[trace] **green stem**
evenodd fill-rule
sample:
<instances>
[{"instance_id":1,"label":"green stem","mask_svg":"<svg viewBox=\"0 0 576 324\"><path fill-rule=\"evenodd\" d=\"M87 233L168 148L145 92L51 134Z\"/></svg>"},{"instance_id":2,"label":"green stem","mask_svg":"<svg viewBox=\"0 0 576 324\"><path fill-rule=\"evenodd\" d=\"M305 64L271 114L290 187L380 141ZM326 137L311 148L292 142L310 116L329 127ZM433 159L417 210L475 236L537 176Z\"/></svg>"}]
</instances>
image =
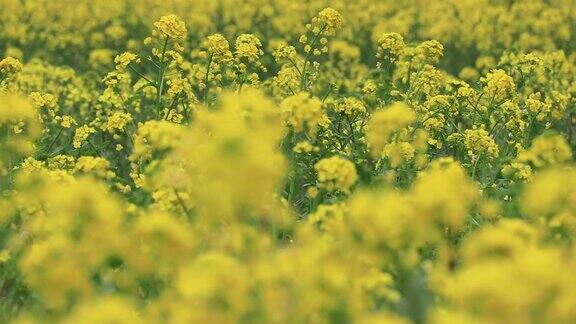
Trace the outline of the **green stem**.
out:
<instances>
[{"instance_id":1,"label":"green stem","mask_svg":"<svg viewBox=\"0 0 576 324\"><path fill-rule=\"evenodd\" d=\"M302 72L298 67L296 63L290 58L289 57L287 58L296 69L300 76L302 77Z\"/></svg>"},{"instance_id":2,"label":"green stem","mask_svg":"<svg viewBox=\"0 0 576 324\"><path fill-rule=\"evenodd\" d=\"M128 65L128 68L135 73L140 77L146 80L151 85L155 87L157 87L157 84L148 78L140 72L135 69L135 68L130 65Z\"/></svg>"},{"instance_id":3,"label":"green stem","mask_svg":"<svg viewBox=\"0 0 576 324\"><path fill-rule=\"evenodd\" d=\"M61 134L62 133L64 128L62 127L60 127L59 131L54 139L49 145L46 150L46 154L48 154L50 151L52 147L56 142L59 138Z\"/></svg>"},{"instance_id":4,"label":"green stem","mask_svg":"<svg viewBox=\"0 0 576 324\"><path fill-rule=\"evenodd\" d=\"M321 29L314 37L312 42L310 46L310 50L306 53L306 55L304 59L304 64L301 75L301 90L305 90L305 86L307 81L306 78L307 66L311 55L314 51L316 44L317 43L319 38L323 31L327 28L328 24L325 24Z\"/></svg>"},{"instance_id":5,"label":"green stem","mask_svg":"<svg viewBox=\"0 0 576 324\"><path fill-rule=\"evenodd\" d=\"M209 89L208 79L211 65L213 58L213 54L210 54L206 70L206 72L204 80L204 84L205 86L203 100L205 102L207 100Z\"/></svg>"},{"instance_id":6,"label":"green stem","mask_svg":"<svg viewBox=\"0 0 576 324\"><path fill-rule=\"evenodd\" d=\"M159 110L161 107L161 97L163 90L164 81L166 68L164 60L165 60L165 55L169 40L169 37L166 37L163 47L161 57L159 70L157 84L157 93L156 102L157 112L157 116L159 116Z\"/></svg>"},{"instance_id":7,"label":"green stem","mask_svg":"<svg viewBox=\"0 0 576 324\"><path fill-rule=\"evenodd\" d=\"M183 200L176 189L177 188L173 188L174 191L178 201L186 215L189 221L192 217L191 213L186 206Z\"/></svg>"}]
</instances>

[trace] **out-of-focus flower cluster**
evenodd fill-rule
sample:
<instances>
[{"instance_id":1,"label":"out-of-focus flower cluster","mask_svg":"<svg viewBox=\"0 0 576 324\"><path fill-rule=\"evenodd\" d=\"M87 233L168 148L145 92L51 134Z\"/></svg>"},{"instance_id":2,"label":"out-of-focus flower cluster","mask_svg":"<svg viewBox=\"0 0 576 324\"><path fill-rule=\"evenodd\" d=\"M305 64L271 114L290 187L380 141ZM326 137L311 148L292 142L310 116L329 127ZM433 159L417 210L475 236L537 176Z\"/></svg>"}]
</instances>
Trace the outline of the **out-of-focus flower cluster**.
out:
<instances>
[{"instance_id":1,"label":"out-of-focus flower cluster","mask_svg":"<svg viewBox=\"0 0 576 324\"><path fill-rule=\"evenodd\" d=\"M91 1L0 0L0 321L92 323L453 323L572 323L576 321L576 171L574 167L576 86L576 3L570 0L490 1L486 0L344 1L225 0L169 1L147 0Z\"/></svg>"}]
</instances>

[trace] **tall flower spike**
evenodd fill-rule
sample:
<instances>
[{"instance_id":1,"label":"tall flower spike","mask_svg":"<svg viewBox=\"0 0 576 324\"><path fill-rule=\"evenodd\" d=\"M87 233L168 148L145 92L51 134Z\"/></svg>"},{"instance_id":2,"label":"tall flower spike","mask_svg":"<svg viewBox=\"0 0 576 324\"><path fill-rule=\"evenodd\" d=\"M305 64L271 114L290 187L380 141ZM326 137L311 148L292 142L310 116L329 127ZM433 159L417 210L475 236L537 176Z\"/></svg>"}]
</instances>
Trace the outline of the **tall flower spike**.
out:
<instances>
[{"instance_id":1,"label":"tall flower spike","mask_svg":"<svg viewBox=\"0 0 576 324\"><path fill-rule=\"evenodd\" d=\"M313 19L313 26L317 27L324 28L324 32L323 33L327 36L331 36L335 35L336 31L342 28L343 24L343 18L339 12L331 8L324 8L318 15L318 16Z\"/></svg>"},{"instance_id":2,"label":"tall flower spike","mask_svg":"<svg viewBox=\"0 0 576 324\"><path fill-rule=\"evenodd\" d=\"M176 15L168 15L162 17L156 22L154 23L154 27L160 32L170 38L178 39L182 39L187 35L187 30L184 22L179 19Z\"/></svg>"}]
</instances>

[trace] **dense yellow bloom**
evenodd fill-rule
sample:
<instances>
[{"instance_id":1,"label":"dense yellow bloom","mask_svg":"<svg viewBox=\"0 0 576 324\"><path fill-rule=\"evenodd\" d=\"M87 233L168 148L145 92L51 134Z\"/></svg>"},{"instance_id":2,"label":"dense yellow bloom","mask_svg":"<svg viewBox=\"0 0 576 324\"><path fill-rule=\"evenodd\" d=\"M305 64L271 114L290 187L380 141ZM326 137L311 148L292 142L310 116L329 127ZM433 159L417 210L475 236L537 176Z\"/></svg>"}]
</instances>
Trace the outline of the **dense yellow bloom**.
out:
<instances>
[{"instance_id":1,"label":"dense yellow bloom","mask_svg":"<svg viewBox=\"0 0 576 324\"><path fill-rule=\"evenodd\" d=\"M301 92L283 100L280 106L285 119L286 123L294 128L294 130L298 132L302 131L306 131L314 134L319 126L323 126L325 122L325 114L320 100L314 97L310 97L309 93Z\"/></svg>"},{"instance_id":2,"label":"dense yellow bloom","mask_svg":"<svg viewBox=\"0 0 576 324\"><path fill-rule=\"evenodd\" d=\"M223 219L233 219L237 218L258 219L262 218L267 222L279 224L285 221L283 212L271 212L270 208L277 207L274 195L281 182L285 164L284 158L276 148L282 134L281 117L272 102L258 91L250 89L245 91L240 96L229 94L223 96L221 105L217 111L199 111L195 125L176 142L170 141L170 145L176 145L174 152L170 157L169 166L176 163L182 165L182 174L178 168L170 168L156 181L168 184L174 187L190 190L192 200L197 206L197 211L203 220L209 222L219 222ZM235 179L233 186L229 181Z\"/></svg>"},{"instance_id":3,"label":"dense yellow bloom","mask_svg":"<svg viewBox=\"0 0 576 324\"><path fill-rule=\"evenodd\" d=\"M508 177L512 177L521 180L528 180L532 178L533 172L531 166L524 163L518 162L512 162L508 165L505 165L502 169L503 174Z\"/></svg>"},{"instance_id":4,"label":"dense yellow bloom","mask_svg":"<svg viewBox=\"0 0 576 324\"><path fill-rule=\"evenodd\" d=\"M259 39L255 36L251 34L244 34L237 37L235 44L236 51L235 53L238 58L244 58L251 62L257 61L262 54L263 56L263 52L261 49L262 44Z\"/></svg>"},{"instance_id":5,"label":"dense yellow bloom","mask_svg":"<svg viewBox=\"0 0 576 324\"><path fill-rule=\"evenodd\" d=\"M318 152L319 150L319 148L313 145L308 141L302 141L300 142L299 142L294 146L293 151L297 153L305 153Z\"/></svg>"},{"instance_id":6,"label":"dense yellow bloom","mask_svg":"<svg viewBox=\"0 0 576 324\"><path fill-rule=\"evenodd\" d=\"M484 88L485 96L493 102L499 102L505 99L510 97L514 92L516 87L513 79L502 70L501 69L497 69L488 73L485 78L482 79L485 84Z\"/></svg>"},{"instance_id":7,"label":"dense yellow bloom","mask_svg":"<svg viewBox=\"0 0 576 324\"><path fill-rule=\"evenodd\" d=\"M116 65L116 69L121 70L126 69L126 68L130 63L135 62L137 63L141 61L140 60L137 55L134 54L129 52L125 52L115 57L114 62Z\"/></svg>"},{"instance_id":8,"label":"dense yellow bloom","mask_svg":"<svg viewBox=\"0 0 576 324\"><path fill-rule=\"evenodd\" d=\"M563 163L570 161L572 157L572 153L570 147L561 134L549 134L547 135L542 135L533 140L531 147L528 150L520 152L516 160L522 163L530 163L537 168Z\"/></svg>"},{"instance_id":9,"label":"dense yellow bloom","mask_svg":"<svg viewBox=\"0 0 576 324\"><path fill-rule=\"evenodd\" d=\"M471 0L359 1L213 0L22 1L0 0L0 191L0 322L127 323L571 323L576 322L576 262L576 177L574 168L576 75L575 46L576 2L572 0L483 1Z\"/></svg>"},{"instance_id":10,"label":"dense yellow bloom","mask_svg":"<svg viewBox=\"0 0 576 324\"><path fill-rule=\"evenodd\" d=\"M566 306L574 296L573 288L575 283L571 278L571 273L574 268L574 262L564 256L558 250L542 249L524 246L525 251L514 257L502 260L488 260L467 266L457 272L453 279L448 282L445 295L453 304L455 308L464 310L478 320L499 322L518 321L528 321L537 318L543 321L569 322L576 317L572 308ZM555 291L556 295L548 300L542 312L537 315L530 315L530 311L542 307L542 298L546 299L544 291Z\"/></svg>"},{"instance_id":11,"label":"dense yellow bloom","mask_svg":"<svg viewBox=\"0 0 576 324\"><path fill-rule=\"evenodd\" d=\"M296 49L292 46L279 46L274 53L274 57L276 61L280 62L284 58L288 59L292 59L291 60L295 58L297 54L296 53Z\"/></svg>"},{"instance_id":12,"label":"dense yellow bloom","mask_svg":"<svg viewBox=\"0 0 576 324\"><path fill-rule=\"evenodd\" d=\"M71 128L73 124L74 126L76 123L76 122L73 117L66 115L67 116L63 116L60 123L63 128Z\"/></svg>"},{"instance_id":13,"label":"dense yellow bloom","mask_svg":"<svg viewBox=\"0 0 576 324\"><path fill-rule=\"evenodd\" d=\"M103 178L111 179L115 176L114 172L109 170L110 166L110 162L103 158L87 156L82 156L78 158L74 167L74 171L77 172L92 173L99 176Z\"/></svg>"},{"instance_id":14,"label":"dense yellow bloom","mask_svg":"<svg viewBox=\"0 0 576 324\"><path fill-rule=\"evenodd\" d=\"M402 53L404 49L405 45L403 37L397 33L384 33L378 40L378 47L376 57L378 59L383 59L395 62Z\"/></svg>"},{"instance_id":15,"label":"dense yellow bloom","mask_svg":"<svg viewBox=\"0 0 576 324\"><path fill-rule=\"evenodd\" d=\"M471 264L491 259L504 259L508 257L514 257L523 253L525 248L535 245L538 237L536 229L524 221L517 219L502 219L493 226L482 229L471 236L465 243L462 250L464 263Z\"/></svg>"},{"instance_id":16,"label":"dense yellow bloom","mask_svg":"<svg viewBox=\"0 0 576 324\"><path fill-rule=\"evenodd\" d=\"M320 187L330 191L338 190L349 194L351 188L356 182L358 177L356 171L355 165L347 159L338 156L334 156L329 158L323 159L317 162L314 167L317 173L317 177Z\"/></svg>"},{"instance_id":17,"label":"dense yellow bloom","mask_svg":"<svg viewBox=\"0 0 576 324\"><path fill-rule=\"evenodd\" d=\"M389 159L391 166L396 167L400 165L405 161L409 161L414 158L415 154L415 149L410 143L406 142L393 142L395 143L388 144L384 147L383 151L383 155Z\"/></svg>"},{"instance_id":18,"label":"dense yellow bloom","mask_svg":"<svg viewBox=\"0 0 576 324\"><path fill-rule=\"evenodd\" d=\"M87 125L83 125L75 130L73 141L73 147L76 148L80 148L83 144L89 137L91 135L95 133L96 131L94 128Z\"/></svg>"},{"instance_id":19,"label":"dense yellow bloom","mask_svg":"<svg viewBox=\"0 0 576 324\"><path fill-rule=\"evenodd\" d=\"M130 159L134 161L150 159L155 151L164 151L174 147L184 134L181 127L175 124L163 121L150 121L139 126L134 141L134 149Z\"/></svg>"},{"instance_id":20,"label":"dense yellow bloom","mask_svg":"<svg viewBox=\"0 0 576 324\"><path fill-rule=\"evenodd\" d=\"M576 181L576 175L574 170L570 170L552 169L536 176L526 189L522 197L522 208L527 215L532 218L538 220L540 224L554 228L564 227L574 234L576 230L576 192L574 185Z\"/></svg>"},{"instance_id":21,"label":"dense yellow bloom","mask_svg":"<svg viewBox=\"0 0 576 324\"><path fill-rule=\"evenodd\" d=\"M405 103L395 103L390 106L379 110L373 113L367 126L368 128L366 136L369 147L372 154L375 157L381 156L384 148L388 142L391 135L411 124L416 118L415 114Z\"/></svg>"},{"instance_id":22,"label":"dense yellow bloom","mask_svg":"<svg viewBox=\"0 0 576 324\"><path fill-rule=\"evenodd\" d=\"M467 150L469 157L474 161L483 157L490 159L498 157L499 153L499 149L493 138L491 138L488 132L484 129L478 128L480 129L469 129L464 132L464 144Z\"/></svg>"},{"instance_id":23,"label":"dense yellow bloom","mask_svg":"<svg viewBox=\"0 0 576 324\"><path fill-rule=\"evenodd\" d=\"M187 34L187 30L184 22L179 19L176 15L169 15L165 16L162 16L158 21L154 23L154 27L160 32L169 38L180 39L184 38Z\"/></svg>"},{"instance_id":24,"label":"dense yellow bloom","mask_svg":"<svg viewBox=\"0 0 576 324\"><path fill-rule=\"evenodd\" d=\"M511 163L503 167L502 171L506 176L515 178L519 180L530 180L535 170L537 170L569 162L572 158L572 152L570 147L561 135L552 133L548 133L535 138L529 149L522 149Z\"/></svg>"},{"instance_id":25,"label":"dense yellow bloom","mask_svg":"<svg viewBox=\"0 0 576 324\"><path fill-rule=\"evenodd\" d=\"M8 57L1 60L0 61L0 73L2 74L2 78L15 74L21 71L23 67L21 63L16 59L12 57Z\"/></svg>"},{"instance_id":26,"label":"dense yellow bloom","mask_svg":"<svg viewBox=\"0 0 576 324\"><path fill-rule=\"evenodd\" d=\"M137 310L135 306L130 304L128 301L115 297L107 297L79 305L77 309L62 322L69 324L75 323L78 319L82 319L83 322L89 324L94 324L114 322L119 324L144 323L145 321L141 314Z\"/></svg>"},{"instance_id":27,"label":"dense yellow bloom","mask_svg":"<svg viewBox=\"0 0 576 324\"><path fill-rule=\"evenodd\" d=\"M319 12L317 17L313 18L312 25L308 28L315 34L321 33L327 36L333 36L337 30L341 29L343 25L343 18L339 12L331 8L325 8Z\"/></svg>"},{"instance_id":28,"label":"dense yellow bloom","mask_svg":"<svg viewBox=\"0 0 576 324\"><path fill-rule=\"evenodd\" d=\"M56 155L58 156L51 157L48 161L48 168L55 169L60 169L64 170L71 169L74 165L76 160L74 157L65 155Z\"/></svg>"},{"instance_id":29,"label":"dense yellow bloom","mask_svg":"<svg viewBox=\"0 0 576 324\"><path fill-rule=\"evenodd\" d=\"M345 216L346 206L343 204L335 204L331 205L320 205L315 212L311 213L308 217L308 222L313 225L317 227L318 229L329 233L335 226L341 225L343 221Z\"/></svg>"},{"instance_id":30,"label":"dense yellow bloom","mask_svg":"<svg viewBox=\"0 0 576 324\"><path fill-rule=\"evenodd\" d=\"M397 192L361 191L354 194L347 205L347 209L350 213L345 217L347 227L350 232L358 234L357 239L359 239L364 249L368 248L389 247L390 251L399 250L411 245L416 246L420 241L413 226L417 225L413 207L410 203L409 197ZM351 239L356 238L352 235ZM384 255L388 256L388 252Z\"/></svg>"},{"instance_id":31,"label":"dense yellow bloom","mask_svg":"<svg viewBox=\"0 0 576 324\"><path fill-rule=\"evenodd\" d=\"M428 63L437 63L443 55L444 48L442 44L435 40L431 40L429 41L425 41L418 45L416 48L417 55L421 56L424 61Z\"/></svg>"},{"instance_id":32,"label":"dense yellow bloom","mask_svg":"<svg viewBox=\"0 0 576 324\"><path fill-rule=\"evenodd\" d=\"M4 95L0 93L0 129L4 130L0 138L0 151L1 155L0 162L0 171L3 167L1 162L9 160L13 157L30 154L35 150L34 141L40 134L41 128L37 116L37 112L28 100L17 95Z\"/></svg>"},{"instance_id":33,"label":"dense yellow bloom","mask_svg":"<svg viewBox=\"0 0 576 324\"><path fill-rule=\"evenodd\" d=\"M4 124L17 122L21 120L30 119L35 116L35 112L31 104L24 99L16 95L2 95L1 98L0 123Z\"/></svg>"},{"instance_id":34,"label":"dense yellow bloom","mask_svg":"<svg viewBox=\"0 0 576 324\"><path fill-rule=\"evenodd\" d=\"M206 42L206 46L209 53L213 60L218 61L226 61L231 57L231 53L229 47L229 43L223 35L219 34L214 34L207 37Z\"/></svg>"},{"instance_id":35,"label":"dense yellow bloom","mask_svg":"<svg viewBox=\"0 0 576 324\"><path fill-rule=\"evenodd\" d=\"M126 125L132 122L132 117L129 113L121 112L115 112L115 113L111 115L108 119L106 123L103 127L104 130L111 132L113 132L117 130L120 131L124 129L125 129Z\"/></svg>"},{"instance_id":36,"label":"dense yellow bloom","mask_svg":"<svg viewBox=\"0 0 576 324\"><path fill-rule=\"evenodd\" d=\"M428 170L424 171L416 181L411 191L417 213L423 221L434 223L439 223L452 229L456 229L464 224L466 214L472 203L475 202L479 195L479 191L475 184L470 181L461 165L450 159L442 159L433 162Z\"/></svg>"},{"instance_id":37,"label":"dense yellow bloom","mask_svg":"<svg viewBox=\"0 0 576 324\"><path fill-rule=\"evenodd\" d=\"M278 96L285 97L292 95L299 89L300 83L300 77L298 69L294 67L290 67L286 65L280 70L273 80L274 87L274 91Z\"/></svg>"},{"instance_id":38,"label":"dense yellow bloom","mask_svg":"<svg viewBox=\"0 0 576 324\"><path fill-rule=\"evenodd\" d=\"M335 107L335 111L344 113L344 114L352 116L358 114L362 114L366 112L366 108L363 102L357 98L351 97L346 97L336 103Z\"/></svg>"}]
</instances>

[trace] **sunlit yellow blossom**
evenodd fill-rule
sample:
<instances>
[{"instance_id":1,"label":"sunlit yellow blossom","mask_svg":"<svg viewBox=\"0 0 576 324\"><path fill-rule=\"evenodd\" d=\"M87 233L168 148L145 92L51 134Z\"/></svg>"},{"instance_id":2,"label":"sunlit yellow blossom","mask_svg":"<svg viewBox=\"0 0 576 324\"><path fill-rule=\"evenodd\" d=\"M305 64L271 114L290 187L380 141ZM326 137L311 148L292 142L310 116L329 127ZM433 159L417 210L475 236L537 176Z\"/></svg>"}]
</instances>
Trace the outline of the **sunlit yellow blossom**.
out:
<instances>
[{"instance_id":1,"label":"sunlit yellow blossom","mask_svg":"<svg viewBox=\"0 0 576 324\"><path fill-rule=\"evenodd\" d=\"M467 150L469 156L472 160L476 160L482 157L486 158L491 159L498 157L499 153L499 149L497 145L493 139L486 130L482 129L469 129L464 132L464 144Z\"/></svg>"},{"instance_id":2,"label":"sunlit yellow blossom","mask_svg":"<svg viewBox=\"0 0 576 324\"><path fill-rule=\"evenodd\" d=\"M112 178L116 175L111 171L109 170L110 166L110 162L103 158L94 157L86 156L82 156L77 159L75 167L75 171L80 172L93 173L99 176L106 178Z\"/></svg>"},{"instance_id":3,"label":"sunlit yellow blossom","mask_svg":"<svg viewBox=\"0 0 576 324\"><path fill-rule=\"evenodd\" d=\"M324 111L320 100L314 97L310 97L309 93L301 92L283 100L280 107L285 117L286 122L293 127L295 131L301 131L305 130L313 134L317 129L320 126L324 123L325 119Z\"/></svg>"},{"instance_id":4,"label":"sunlit yellow blossom","mask_svg":"<svg viewBox=\"0 0 576 324\"><path fill-rule=\"evenodd\" d=\"M384 33L378 40L378 48L376 56L379 59L385 59L390 61L395 62L402 53L405 45L403 37L397 33Z\"/></svg>"},{"instance_id":5,"label":"sunlit yellow blossom","mask_svg":"<svg viewBox=\"0 0 576 324\"><path fill-rule=\"evenodd\" d=\"M573 151L576 144L576 0L483 1L464 0L370 1L280 0L196 1L131 0L97 1L0 0L0 323L450 323L576 323L576 172Z\"/></svg>"},{"instance_id":6,"label":"sunlit yellow blossom","mask_svg":"<svg viewBox=\"0 0 576 324\"><path fill-rule=\"evenodd\" d=\"M532 143L531 147L527 150L519 153L517 160L519 162L526 163L530 163L539 168L549 165L552 165L567 162L572 158L571 148L562 136L558 134L548 134L537 137Z\"/></svg>"},{"instance_id":7,"label":"sunlit yellow blossom","mask_svg":"<svg viewBox=\"0 0 576 324\"><path fill-rule=\"evenodd\" d=\"M7 76L15 74L21 71L23 67L21 63L16 59L12 57L8 57L1 60L0 61L0 74L1 72L3 78L7 77Z\"/></svg>"},{"instance_id":8,"label":"sunlit yellow blossom","mask_svg":"<svg viewBox=\"0 0 576 324\"><path fill-rule=\"evenodd\" d=\"M316 163L314 167L318 175L319 186L328 190L329 191L339 190L343 192L348 193L357 180L357 176L356 169L353 163L346 159L336 156L334 156L329 158L323 159Z\"/></svg>"},{"instance_id":9,"label":"sunlit yellow blossom","mask_svg":"<svg viewBox=\"0 0 576 324\"><path fill-rule=\"evenodd\" d=\"M444 48L442 44L435 40L426 41L419 44L416 48L417 53L421 56L424 61L430 63L437 63L442 56Z\"/></svg>"},{"instance_id":10,"label":"sunlit yellow blossom","mask_svg":"<svg viewBox=\"0 0 576 324\"><path fill-rule=\"evenodd\" d=\"M112 132L116 130L123 130L126 126L128 123L132 122L132 117L129 113L119 112L115 112L114 114L109 117L106 123L103 128L105 130Z\"/></svg>"},{"instance_id":11,"label":"sunlit yellow blossom","mask_svg":"<svg viewBox=\"0 0 576 324\"><path fill-rule=\"evenodd\" d=\"M513 79L502 70L499 69L489 72L483 80L485 84L484 88L485 96L493 102L498 102L509 97L515 90L516 87Z\"/></svg>"},{"instance_id":12,"label":"sunlit yellow blossom","mask_svg":"<svg viewBox=\"0 0 576 324\"><path fill-rule=\"evenodd\" d=\"M231 55L229 48L229 43L223 35L219 34L214 34L206 38L207 45L208 51L212 58L217 61L224 60L228 59Z\"/></svg>"},{"instance_id":13,"label":"sunlit yellow blossom","mask_svg":"<svg viewBox=\"0 0 576 324\"><path fill-rule=\"evenodd\" d=\"M114 60L116 64L116 68L120 70L126 69L126 68L130 63L135 62L137 63L141 61L140 60L137 55L136 55L132 53L126 52L117 56Z\"/></svg>"},{"instance_id":14,"label":"sunlit yellow blossom","mask_svg":"<svg viewBox=\"0 0 576 324\"><path fill-rule=\"evenodd\" d=\"M235 44L236 52L235 54L240 58L244 58L251 62L257 61L263 53L261 49L260 49L262 45L259 39L255 36L251 34L244 34L239 36L236 40Z\"/></svg>"},{"instance_id":15,"label":"sunlit yellow blossom","mask_svg":"<svg viewBox=\"0 0 576 324\"><path fill-rule=\"evenodd\" d=\"M313 19L313 32L317 33L316 29L327 35L334 35L336 31L342 28L343 22L343 18L338 11L331 8L326 8L318 13L318 16Z\"/></svg>"},{"instance_id":16,"label":"sunlit yellow blossom","mask_svg":"<svg viewBox=\"0 0 576 324\"><path fill-rule=\"evenodd\" d=\"M463 225L466 214L471 205L479 197L479 192L475 184L469 180L462 166L450 159L434 161L429 169L422 173L412 188L412 193L418 216L427 221L438 222L450 228L456 229ZM438 191L436 188L442 188Z\"/></svg>"},{"instance_id":17,"label":"sunlit yellow blossom","mask_svg":"<svg viewBox=\"0 0 576 324\"><path fill-rule=\"evenodd\" d=\"M94 128L87 125L84 125L78 128L77 128L74 134L73 143L73 147L76 148L80 148L83 144L89 137L90 135L95 133L96 131Z\"/></svg>"},{"instance_id":18,"label":"sunlit yellow blossom","mask_svg":"<svg viewBox=\"0 0 576 324\"><path fill-rule=\"evenodd\" d=\"M379 110L373 113L369 122L368 121L367 141L373 156L377 156L381 155L386 144L388 144L389 139L392 134L411 124L415 120L416 116L414 112L406 105L402 103L395 103L388 107Z\"/></svg>"},{"instance_id":19,"label":"sunlit yellow blossom","mask_svg":"<svg viewBox=\"0 0 576 324\"><path fill-rule=\"evenodd\" d=\"M187 30L184 22L179 19L176 15L169 15L161 17L157 22L154 23L154 27L159 31L168 37L176 39L180 39L185 37L187 33Z\"/></svg>"},{"instance_id":20,"label":"sunlit yellow blossom","mask_svg":"<svg viewBox=\"0 0 576 324\"><path fill-rule=\"evenodd\" d=\"M347 97L336 103L335 109L337 112L341 112L346 114L347 115L352 115L361 114L365 112L366 112L366 108L364 104L361 100L351 97Z\"/></svg>"},{"instance_id":21,"label":"sunlit yellow blossom","mask_svg":"<svg viewBox=\"0 0 576 324\"><path fill-rule=\"evenodd\" d=\"M294 146L293 151L297 153L305 153L318 152L319 150L319 148L311 144L310 142L306 141L303 141L299 142Z\"/></svg>"}]
</instances>

